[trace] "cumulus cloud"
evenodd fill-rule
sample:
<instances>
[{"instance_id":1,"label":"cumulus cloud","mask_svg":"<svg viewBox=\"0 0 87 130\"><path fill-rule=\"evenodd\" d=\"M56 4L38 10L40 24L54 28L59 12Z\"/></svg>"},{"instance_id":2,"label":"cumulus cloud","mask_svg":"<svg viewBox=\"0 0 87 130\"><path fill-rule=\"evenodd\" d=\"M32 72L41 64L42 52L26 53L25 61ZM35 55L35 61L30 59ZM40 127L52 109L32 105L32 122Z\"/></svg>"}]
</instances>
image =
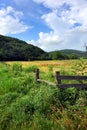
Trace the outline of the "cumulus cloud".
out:
<instances>
[{"instance_id":1,"label":"cumulus cloud","mask_svg":"<svg viewBox=\"0 0 87 130\"><path fill-rule=\"evenodd\" d=\"M40 32L39 34L40 40L39 38L39 43L44 42L42 43L53 44L57 44L61 42L62 40L59 36L55 34L51 31L50 33L46 33Z\"/></svg>"},{"instance_id":2,"label":"cumulus cloud","mask_svg":"<svg viewBox=\"0 0 87 130\"><path fill-rule=\"evenodd\" d=\"M52 32L46 33L40 32L39 35L39 39L37 41L31 40L32 41L27 41L27 42L40 47L41 48L46 51L50 51L54 49L55 49L55 50L59 48L57 47L61 45L61 41L62 43L64 39L58 36L58 35L51 31Z\"/></svg>"},{"instance_id":3,"label":"cumulus cloud","mask_svg":"<svg viewBox=\"0 0 87 130\"><path fill-rule=\"evenodd\" d=\"M28 29L30 28L32 28L26 25L21 21L21 17L23 16L23 13L19 11L14 10L12 7L8 6L8 7L0 9L0 34L6 35L7 34L14 34L24 32Z\"/></svg>"},{"instance_id":4,"label":"cumulus cloud","mask_svg":"<svg viewBox=\"0 0 87 130\"><path fill-rule=\"evenodd\" d=\"M40 32L39 35L39 40L36 42L39 43L40 48L41 48L47 51L49 50L53 50L51 49L55 46L59 46L57 45L63 41L64 40L53 32L51 31L50 33L46 33ZM43 44L42 45L42 43L43 43Z\"/></svg>"},{"instance_id":5,"label":"cumulus cloud","mask_svg":"<svg viewBox=\"0 0 87 130\"><path fill-rule=\"evenodd\" d=\"M51 12L47 14L45 14L41 17L42 21L43 19L47 25L52 31L53 32L46 33L40 32L39 35L39 39L38 41L43 48L45 47L47 49L48 46L50 51L52 49L52 45L54 45L54 49L57 48L61 49L62 48L71 48L82 49L84 42L87 42L87 38L86 40L87 34L87 18L86 14L87 10L87 1L85 0L72 0L74 1L68 0L56 0L55 2L52 0L32 0L35 2L39 4L43 4L46 7L52 10L51 11ZM54 44L57 43L57 45ZM49 43L49 47L48 45ZM56 40L53 40L54 39ZM61 39L63 40L60 40Z\"/></svg>"},{"instance_id":6,"label":"cumulus cloud","mask_svg":"<svg viewBox=\"0 0 87 130\"><path fill-rule=\"evenodd\" d=\"M69 21L67 24L67 20L66 22L63 18L58 17L56 11L54 11L48 14L46 14L41 17L52 30L56 33L61 35L62 34L69 28L70 28L70 26Z\"/></svg>"}]
</instances>

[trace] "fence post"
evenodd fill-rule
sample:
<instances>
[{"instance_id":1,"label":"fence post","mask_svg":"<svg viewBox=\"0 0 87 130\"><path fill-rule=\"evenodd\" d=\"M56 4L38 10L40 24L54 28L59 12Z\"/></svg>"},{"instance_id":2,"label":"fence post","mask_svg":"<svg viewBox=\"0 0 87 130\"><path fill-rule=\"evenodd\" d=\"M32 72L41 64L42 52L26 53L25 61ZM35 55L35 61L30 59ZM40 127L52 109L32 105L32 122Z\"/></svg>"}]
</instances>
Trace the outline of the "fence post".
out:
<instances>
[{"instance_id":1,"label":"fence post","mask_svg":"<svg viewBox=\"0 0 87 130\"><path fill-rule=\"evenodd\" d=\"M56 81L56 85L61 84L60 73L59 71L56 71L56 76L55 74Z\"/></svg>"},{"instance_id":2,"label":"fence post","mask_svg":"<svg viewBox=\"0 0 87 130\"><path fill-rule=\"evenodd\" d=\"M38 78L39 80L39 69L36 69L36 82L37 80Z\"/></svg>"}]
</instances>

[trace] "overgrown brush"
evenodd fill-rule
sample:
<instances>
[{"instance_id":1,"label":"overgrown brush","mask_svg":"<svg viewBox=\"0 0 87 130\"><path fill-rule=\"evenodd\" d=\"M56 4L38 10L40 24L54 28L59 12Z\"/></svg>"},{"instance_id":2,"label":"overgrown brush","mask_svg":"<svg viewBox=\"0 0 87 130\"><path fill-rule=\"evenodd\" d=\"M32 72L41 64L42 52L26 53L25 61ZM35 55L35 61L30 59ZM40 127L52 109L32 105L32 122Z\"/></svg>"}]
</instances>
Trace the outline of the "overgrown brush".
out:
<instances>
[{"instance_id":1,"label":"overgrown brush","mask_svg":"<svg viewBox=\"0 0 87 130\"><path fill-rule=\"evenodd\" d=\"M16 63L13 63L12 67L13 71L22 71L22 64L18 63L14 62Z\"/></svg>"},{"instance_id":2,"label":"overgrown brush","mask_svg":"<svg viewBox=\"0 0 87 130\"><path fill-rule=\"evenodd\" d=\"M38 70L38 66L36 65L30 65L32 66L28 66L24 68L24 71L29 73L30 72L35 72L36 70L37 68Z\"/></svg>"},{"instance_id":3,"label":"overgrown brush","mask_svg":"<svg viewBox=\"0 0 87 130\"><path fill-rule=\"evenodd\" d=\"M20 65L16 64L13 70L11 67L4 64L2 67L1 63L2 68L0 68L0 119L0 130L86 130L87 128L87 90L83 90L83 91L75 89L76 88L71 88L63 90L58 88L55 86L51 86L41 83L36 83L35 79L35 75L33 72L39 67L37 66L27 68L23 68L21 72L20 67ZM49 67L49 73L42 73L41 71L41 76L45 78L46 78L47 75L47 79L51 81L54 80L53 69L53 67ZM64 71L60 72L66 74L66 71L62 70ZM4 72L4 68L5 66L5 70Z\"/></svg>"}]
</instances>

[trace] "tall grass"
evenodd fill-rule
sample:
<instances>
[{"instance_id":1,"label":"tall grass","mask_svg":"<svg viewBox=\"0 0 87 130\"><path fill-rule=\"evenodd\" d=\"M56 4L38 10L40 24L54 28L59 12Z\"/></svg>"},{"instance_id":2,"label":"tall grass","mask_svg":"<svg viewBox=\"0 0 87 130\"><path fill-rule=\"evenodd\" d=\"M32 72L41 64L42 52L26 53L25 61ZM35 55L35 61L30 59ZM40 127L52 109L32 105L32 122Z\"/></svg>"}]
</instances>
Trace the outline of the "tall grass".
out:
<instances>
[{"instance_id":1,"label":"tall grass","mask_svg":"<svg viewBox=\"0 0 87 130\"><path fill-rule=\"evenodd\" d=\"M41 83L36 83L35 78L35 74L33 73L38 66L26 68L22 68L22 72L20 69L20 65L16 63L15 67L11 66L8 65L4 63L0 63L0 114L0 130L86 130L87 128L87 90L81 91L76 90L78 89L73 88L62 90L58 88L55 86L51 86ZM54 81L53 67L49 67L48 73L45 73L41 71L41 76L51 81ZM63 69L62 73L67 73Z\"/></svg>"}]
</instances>

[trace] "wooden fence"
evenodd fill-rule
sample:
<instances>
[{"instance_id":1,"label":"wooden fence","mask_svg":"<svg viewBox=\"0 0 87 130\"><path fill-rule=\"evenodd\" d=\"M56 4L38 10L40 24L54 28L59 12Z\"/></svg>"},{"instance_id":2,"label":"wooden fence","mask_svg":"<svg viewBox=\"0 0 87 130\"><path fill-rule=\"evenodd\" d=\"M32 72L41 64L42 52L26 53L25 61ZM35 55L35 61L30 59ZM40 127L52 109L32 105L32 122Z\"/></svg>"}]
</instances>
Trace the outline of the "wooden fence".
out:
<instances>
[{"instance_id":1,"label":"wooden fence","mask_svg":"<svg viewBox=\"0 0 87 130\"><path fill-rule=\"evenodd\" d=\"M60 75L60 72L58 71L56 71L55 75L56 83L51 82L41 79L40 80L40 76L39 72L40 74L39 69L37 69L36 72L36 80L37 82L41 82L51 85L55 86L56 85L61 88L65 88L74 87L81 89L87 89L87 82L86 84L81 81L86 80L87 80L87 76L72 76L68 75L70 76L66 75ZM78 83L74 84L62 84L62 80L77 80L80 82L77 84Z\"/></svg>"}]
</instances>

